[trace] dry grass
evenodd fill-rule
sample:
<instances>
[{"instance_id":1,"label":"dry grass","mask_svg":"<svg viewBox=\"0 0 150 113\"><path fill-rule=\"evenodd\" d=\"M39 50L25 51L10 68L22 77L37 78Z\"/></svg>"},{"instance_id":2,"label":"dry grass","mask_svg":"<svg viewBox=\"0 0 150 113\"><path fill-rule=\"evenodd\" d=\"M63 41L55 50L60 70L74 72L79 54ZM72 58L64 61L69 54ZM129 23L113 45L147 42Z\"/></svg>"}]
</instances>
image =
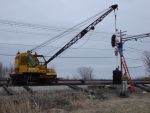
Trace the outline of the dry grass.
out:
<instances>
[{"instance_id":1,"label":"dry grass","mask_svg":"<svg viewBox=\"0 0 150 113\"><path fill-rule=\"evenodd\" d=\"M128 98L120 98L116 96L106 97L108 98L102 98L98 97L88 96L81 92L77 93L68 91L58 91L56 92L50 93L46 93L38 94L34 95L34 98L37 104L37 106L33 103L33 99L30 95L24 94L26 95L6 96L1 96L0 99L0 113L150 113L150 95L149 93L145 94L140 93L133 95L132 95Z\"/></svg>"},{"instance_id":2,"label":"dry grass","mask_svg":"<svg viewBox=\"0 0 150 113\"><path fill-rule=\"evenodd\" d=\"M29 95L22 95L20 96L4 96L0 97L0 113L36 113L37 111L37 109L34 109L32 104L31 104Z\"/></svg>"}]
</instances>

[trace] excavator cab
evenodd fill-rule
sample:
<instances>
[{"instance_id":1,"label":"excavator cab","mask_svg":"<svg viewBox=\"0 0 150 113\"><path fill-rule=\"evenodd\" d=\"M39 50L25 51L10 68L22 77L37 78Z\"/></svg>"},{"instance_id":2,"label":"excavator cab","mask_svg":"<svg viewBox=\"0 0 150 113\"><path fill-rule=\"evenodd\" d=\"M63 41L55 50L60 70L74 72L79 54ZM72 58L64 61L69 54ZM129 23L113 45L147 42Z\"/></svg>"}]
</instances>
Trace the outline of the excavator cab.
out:
<instances>
[{"instance_id":1,"label":"excavator cab","mask_svg":"<svg viewBox=\"0 0 150 113\"><path fill-rule=\"evenodd\" d=\"M55 79L57 76L57 72L56 74L55 68L47 68L46 70L46 74L41 76L45 76L49 78ZM37 55L36 52L34 56L38 59L39 65L45 65L46 60L44 56L42 55Z\"/></svg>"},{"instance_id":2,"label":"excavator cab","mask_svg":"<svg viewBox=\"0 0 150 113\"><path fill-rule=\"evenodd\" d=\"M15 69L14 73L11 73L10 76L12 80L13 83L16 84L27 84L29 82L36 82L41 83L39 82L45 83L49 82L50 80L50 82L57 78L57 74L54 68L47 68L47 65L45 65L46 60L45 59L43 55L32 54L32 52L28 51L27 52L21 53L17 53L16 57L15 58Z\"/></svg>"}]
</instances>

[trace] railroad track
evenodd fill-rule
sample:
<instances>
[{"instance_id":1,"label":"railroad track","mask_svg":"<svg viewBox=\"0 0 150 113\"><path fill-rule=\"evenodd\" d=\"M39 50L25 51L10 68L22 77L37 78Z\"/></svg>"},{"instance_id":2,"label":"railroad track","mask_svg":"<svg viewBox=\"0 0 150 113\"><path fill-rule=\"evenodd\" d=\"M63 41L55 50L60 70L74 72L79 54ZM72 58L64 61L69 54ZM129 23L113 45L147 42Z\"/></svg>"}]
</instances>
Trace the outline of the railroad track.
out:
<instances>
[{"instance_id":1,"label":"railroad track","mask_svg":"<svg viewBox=\"0 0 150 113\"><path fill-rule=\"evenodd\" d=\"M41 86L56 85L68 85L66 84L75 85L99 85L103 84L104 85L108 85L113 84L113 81L111 80L84 80L86 81L82 80L58 80L57 83L45 84L30 83L27 85L32 86ZM133 80L134 84L150 84L150 80ZM8 84L7 80L5 79L1 80L0 81L0 86L9 85L11 85L11 83Z\"/></svg>"},{"instance_id":2,"label":"railroad track","mask_svg":"<svg viewBox=\"0 0 150 113\"><path fill-rule=\"evenodd\" d=\"M135 86L147 92L150 92L150 86L148 86L144 84L136 84Z\"/></svg>"},{"instance_id":3,"label":"railroad track","mask_svg":"<svg viewBox=\"0 0 150 113\"><path fill-rule=\"evenodd\" d=\"M105 86L110 86L115 87L112 84L112 83L108 85L106 84L93 84L83 85L83 84L79 86L78 84L73 83L73 86L72 84L68 84L64 83L66 85L62 85L58 84L60 85L43 86L7 86L5 85L0 87L0 89L2 89L1 91L5 93L5 95L10 95L8 96L14 95L22 93L21 92L30 94L33 99L33 101L35 104L34 99L35 101L34 96L34 94L40 92L40 93L43 92L43 93L48 91L48 92L61 90L64 91L62 90L67 90L71 89L77 91L82 91L88 94L95 94L93 93L89 90L89 87L99 88L101 85L101 88L105 88ZM150 86L148 86L142 83L138 82L137 83L136 85L135 83L135 87L137 87L143 90L143 91L150 92ZM146 81L145 83L147 83Z\"/></svg>"}]
</instances>

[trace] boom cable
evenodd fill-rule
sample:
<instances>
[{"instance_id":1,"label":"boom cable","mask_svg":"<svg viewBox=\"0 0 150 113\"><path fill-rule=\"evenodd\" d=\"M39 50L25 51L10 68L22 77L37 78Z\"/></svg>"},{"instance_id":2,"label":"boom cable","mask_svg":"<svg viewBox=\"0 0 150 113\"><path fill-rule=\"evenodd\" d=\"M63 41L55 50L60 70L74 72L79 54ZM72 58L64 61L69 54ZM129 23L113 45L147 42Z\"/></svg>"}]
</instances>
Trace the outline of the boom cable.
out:
<instances>
[{"instance_id":1,"label":"boom cable","mask_svg":"<svg viewBox=\"0 0 150 113\"><path fill-rule=\"evenodd\" d=\"M100 12L97 14L93 16L78 24L68 29L61 33L46 41L37 46L30 50L31 51L35 50L36 49L40 49L40 48L45 46L49 43L54 40L62 37L68 33L69 33L87 24L88 22L93 20L97 17L102 13L109 9L109 8L105 10L104 10L101 12Z\"/></svg>"}]
</instances>

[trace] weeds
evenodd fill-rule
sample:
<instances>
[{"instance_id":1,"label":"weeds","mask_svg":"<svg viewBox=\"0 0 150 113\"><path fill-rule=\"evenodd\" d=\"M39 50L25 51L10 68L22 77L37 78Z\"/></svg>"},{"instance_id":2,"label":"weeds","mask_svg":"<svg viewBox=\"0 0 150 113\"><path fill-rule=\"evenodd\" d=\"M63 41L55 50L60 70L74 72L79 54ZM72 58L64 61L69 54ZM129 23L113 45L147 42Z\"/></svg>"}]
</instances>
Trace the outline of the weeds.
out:
<instances>
[{"instance_id":1,"label":"weeds","mask_svg":"<svg viewBox=\"0 0 150 113\"><path fill-rule=\"evenodd\" d=\"M124 113L128 112L137 113L149 113L150 111L150 100L149 102L150 95L148 94L132 96L130 98L122 99L116 97L104 99L100 98L102 94L102 97L106 96L104 92L98 93L97 92L97 97L99 94L99 97L95 98L89 98L85 93L81 92L63 91L55 91L57 92L45 93L35 94L33 95L35 100L37 104L37 106L35 106L32 100L32 98L29 94L25 94L13 96L0 96L0 113L120 113L124 112Z\"/></svg>"}]
</instances>

